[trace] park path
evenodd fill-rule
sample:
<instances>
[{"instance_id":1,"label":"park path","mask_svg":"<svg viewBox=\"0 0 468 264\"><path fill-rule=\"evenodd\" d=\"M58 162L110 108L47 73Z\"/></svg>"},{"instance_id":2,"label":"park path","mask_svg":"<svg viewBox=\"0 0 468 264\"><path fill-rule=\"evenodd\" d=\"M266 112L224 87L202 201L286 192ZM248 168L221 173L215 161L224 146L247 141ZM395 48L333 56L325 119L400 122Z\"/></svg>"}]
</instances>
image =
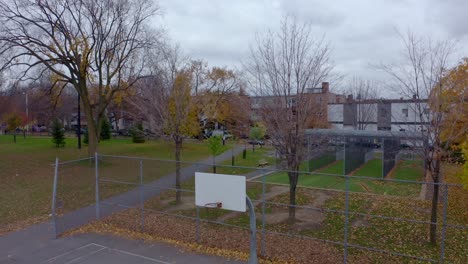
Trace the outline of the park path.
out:
<instances>
[{"instance_id":1,"label":"park path","mask_svg":"<svg viewBox=\"0 0 468 264\"><path fill-rule=\"evenodd\" d=\"M57 222L55 227L51 221L34 225L22 230L6 234L0 237L0 263L40 263L40 260L54 255L46 253L59 244L63 238L55 239L54 227L58 232L63 232L67 230L85 225L95 219L95 206L91 205L63 215ZM146 200L165 191L164 188L175 188L175 172L145 185L144 199ZM140 204L140 193L137 187L136 189L109 198L101 201L106 204L117 204L127 206L134 206ZM182 182L193 177L196 171L206 171L210 169L212 165L212 156L194 164L181 169L181 174ZM231 154L239 155L245 147L238 145L233 150L229 150L216 157L216 162L219 163L231 159ZM120 206L101 206L101 218L126 209ZM41 256L35 259L27 258L29 261L19 261L27 256L35 256ZM214 262L205 262L208 263L225 263L218 260Z\"/></svg>"},{"instance_id":2,"label":"park path","mask_svg":"<svg viewBox=\"0 0 468 264\"><path fill-rule=\"evenodd\" d=\"M126 209L125 207L133 207L139 205L141 200L146 201L160 194L170 188L175 188L175 180L176 174L173 172L154 181L143 185L143 194L141 198L140 188L137 187L129 191L100 201L100 216L101 218ZM96 213L94 205L91 205L66 214L60 217L56 222L57 233L59 234L71 229L73 229L85 225L95 219ZM181 168L181 181L183 182L193 178L196 171L206 171L210 170L213 163L213 158L211 156L207 158L185 167ZM231 159L232 155L237 156L242 152L243 146L234 146L234 150L230 149L215 157L218 164Z\"/></svg>"}]
</instances>

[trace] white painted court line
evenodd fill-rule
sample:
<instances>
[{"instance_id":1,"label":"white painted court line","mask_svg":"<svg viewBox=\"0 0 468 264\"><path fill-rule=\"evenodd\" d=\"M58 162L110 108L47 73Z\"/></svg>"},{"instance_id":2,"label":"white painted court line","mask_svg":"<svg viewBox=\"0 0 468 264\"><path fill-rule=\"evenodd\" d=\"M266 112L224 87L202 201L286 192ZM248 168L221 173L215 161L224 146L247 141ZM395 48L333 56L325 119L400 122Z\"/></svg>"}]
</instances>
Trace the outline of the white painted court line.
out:
<instances>
[{"instance_id":1,"label":"white painted court line","mask_svg":"<svg viewBox=\"0 0 468 264\"><path fill-rule=\"evenodd\" d=\"M153 261L158 263L167 264L172 264L169 262L167 262L160 260L148 257L142 255L136 254L129 252L121 250L119 250L114 248L110 248L99 244L93 243L91 243L91 244L102 247L115 251L121 253L136 257L138 257L147 260Z\"/></svg>"},{"instance_id":2,"label":"white painted court line","mask_svg":"<svg viewBox=\"0 0 468 264\"><path fill-rule=\"evenodd\" d=\"M84 255L71 260L63 264L69 264L82 259L90 256L101 251L107 249L104 247L100 249L99 249Z\"/></svg>"},{"instance_id":3,"label":"white painted court line","mask_svg":"<svg viewBox=\"0 0 468 264\"><path fill-rule=\"evenodd\" d=\"M76 248L70 250L66 252L41 262L42 263L48 263L53 261L70 254L77 251L78 250L91 246L97 246L103 248L103 246L92 243L90 243L83 246Z\"/></svg>"}]
</instances>

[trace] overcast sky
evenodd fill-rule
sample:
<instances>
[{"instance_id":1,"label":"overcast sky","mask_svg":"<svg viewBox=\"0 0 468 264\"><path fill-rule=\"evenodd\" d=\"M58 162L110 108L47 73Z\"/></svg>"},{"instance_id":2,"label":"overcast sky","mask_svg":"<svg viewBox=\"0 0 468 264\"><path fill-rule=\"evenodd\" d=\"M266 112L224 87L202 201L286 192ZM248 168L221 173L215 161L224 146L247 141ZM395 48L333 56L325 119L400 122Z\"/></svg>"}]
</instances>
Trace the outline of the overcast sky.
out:
<instances>
[{"instance_id":1,"label":"overcast sky","mask_svg":"<svg viewBox=\"0 0 468 264\"><path fill-rule=\"evenodd\" d=\"M466 12L468 8L468 0L300 0L159 0L163 15L162 22L172 40L178 42L190 57L206 59L210 65L236 67L240 67L240 61L248 55L249 45L253 43L256 32L261 32L269 28L276 29L282 16L292 15L303 21L311 22L314 34L319 37L325 34L333 49L332 57L337 71L347 76L356 76L372 80L383 81L387 77L382 73L378 72L373 65L380 63L390 63L398 56L402 46L397 31L404 32L408 30L425 34L429 34L435 38L454 38L459 41L457 57L468 56L468 23L466 23Z\"/></svg>"}]
</instances>

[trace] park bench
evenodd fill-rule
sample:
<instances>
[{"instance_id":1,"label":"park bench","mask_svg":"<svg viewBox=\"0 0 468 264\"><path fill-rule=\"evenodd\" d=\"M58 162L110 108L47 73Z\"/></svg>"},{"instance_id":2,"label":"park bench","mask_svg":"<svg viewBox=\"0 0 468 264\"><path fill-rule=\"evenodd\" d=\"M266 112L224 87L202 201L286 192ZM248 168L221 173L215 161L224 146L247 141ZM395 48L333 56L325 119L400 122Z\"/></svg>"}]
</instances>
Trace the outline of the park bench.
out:
<instances>
[{"instance_id":1,"label":"park bench","mask_svg":"<svg viewBox=\"0 0 468 264\"><path fill-rule=\"evenodd\" d=\"M260 159L262 160L259 160L258 165L260 167L264 167L269 165L269 162L264 159Z\"/></svg>"}]
</instances>

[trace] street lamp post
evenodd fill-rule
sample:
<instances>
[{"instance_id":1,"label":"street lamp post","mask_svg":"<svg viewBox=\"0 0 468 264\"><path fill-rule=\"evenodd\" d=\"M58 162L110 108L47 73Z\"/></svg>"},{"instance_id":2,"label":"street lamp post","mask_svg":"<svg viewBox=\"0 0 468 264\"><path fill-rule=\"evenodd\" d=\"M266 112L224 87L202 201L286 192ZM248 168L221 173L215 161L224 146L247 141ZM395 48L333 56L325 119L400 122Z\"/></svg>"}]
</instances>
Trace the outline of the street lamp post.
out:
<instances>
[{"instance_id":1,"label":"street lamp post","mask_svg":"<svg viewBox=\"0 0 468 264\"><path fill-rule=\"evenodd\" d=\"M25 94L26 111L26 130L29 135L29 115L28 98L28 94L27 92L23 92L24 96Z\"/></svg>"}]
</instances>

